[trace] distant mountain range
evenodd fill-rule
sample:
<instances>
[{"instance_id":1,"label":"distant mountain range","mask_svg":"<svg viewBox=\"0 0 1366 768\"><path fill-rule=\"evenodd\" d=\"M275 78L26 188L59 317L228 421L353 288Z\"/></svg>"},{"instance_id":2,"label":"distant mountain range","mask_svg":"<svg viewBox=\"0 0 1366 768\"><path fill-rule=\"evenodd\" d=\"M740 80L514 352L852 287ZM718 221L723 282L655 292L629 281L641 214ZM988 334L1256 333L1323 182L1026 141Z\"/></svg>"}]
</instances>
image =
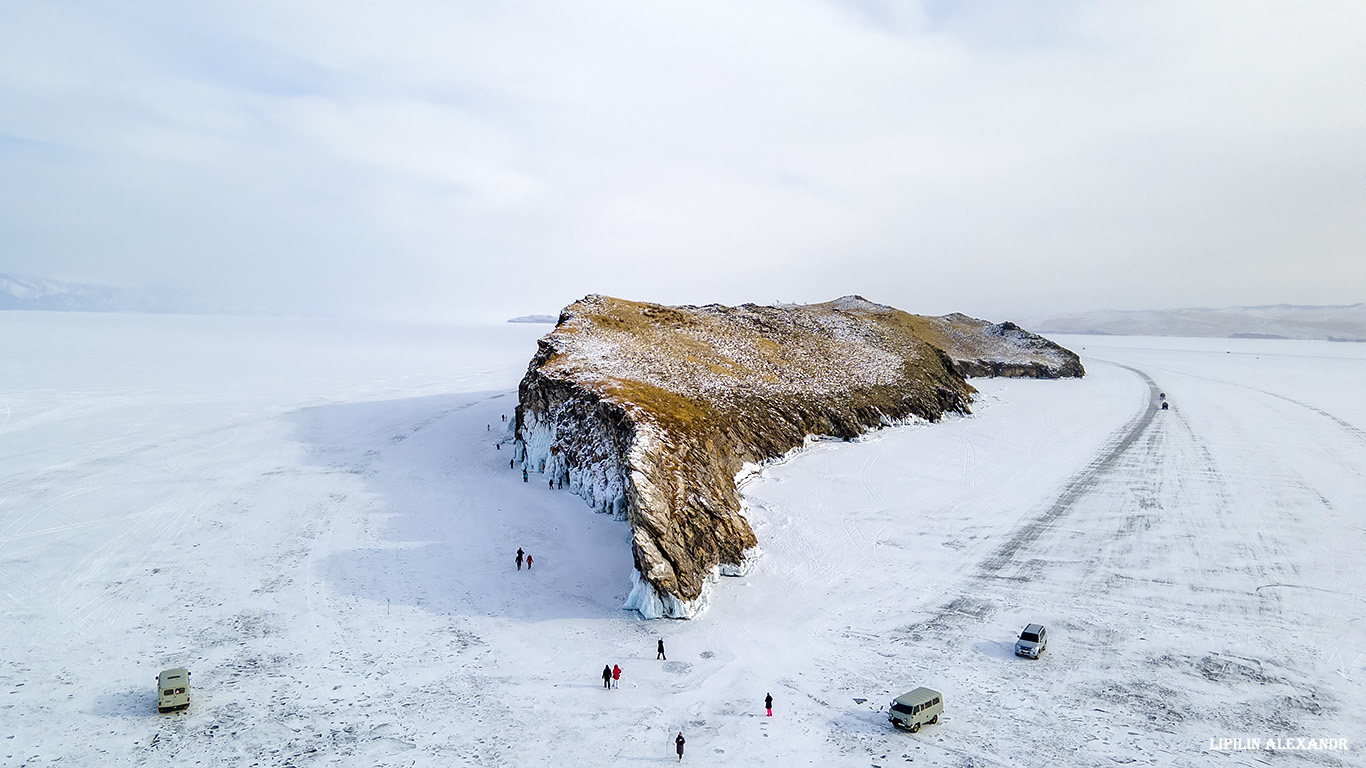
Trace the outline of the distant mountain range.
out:
<instances>
[{"instance_id":1,"label":"distant mountain range","mask_svg":"<svg viewBox=\"0 0 1366 768\"><path fill-rule=\"evenodd\" d=\"M0 310L17 310L103 312L168 313L196 314L214 311L192 297L169 290L117 286L113 285L0 274Z\"/></svg>"},{"instance_id":2,"label":"distant mountain range","mask_svg":"<svg viewBox=\"0 0 1366 768\"><path fill-rule=\"evenodd\" d=\"M1125 311L1102 311L1056 315L1040 315L1020 318L1020 325L1040 333L1142 336L1181 336L1194 337L1307 339L1366 342L1366 302L1349 305L1326 306L1276 305L1244 307Z\"/></svg>"},{"instance_id":3,"label":"distant mountain range","mask_svg":"<svg viewBox=\"0 0 1366 768\"><path fill-rule=\"evenodd\" d=\"M1035 313L1014 318L1019 325L1037 333L1099 335L1309 339L1366 342L1366 303L1330 306L1276 305L1241 307L1122 311L1113 310L1063 314ZM0 273L0 310L151 313L156 314L256 314L263 310L206 303L202 298L171 290L23 276ZM509 319L510 323L557 324L559 315L526 315Z\"/></svg>"}]
</instances>

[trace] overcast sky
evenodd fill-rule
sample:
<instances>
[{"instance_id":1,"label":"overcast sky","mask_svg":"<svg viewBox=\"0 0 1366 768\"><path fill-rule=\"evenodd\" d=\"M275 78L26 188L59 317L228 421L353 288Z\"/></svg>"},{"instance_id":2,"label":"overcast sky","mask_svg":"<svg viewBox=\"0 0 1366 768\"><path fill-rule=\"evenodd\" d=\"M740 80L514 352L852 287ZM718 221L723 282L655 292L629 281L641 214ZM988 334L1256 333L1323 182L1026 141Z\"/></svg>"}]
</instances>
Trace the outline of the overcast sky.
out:
<instances>
[{"instance_id":1,"label":"overcast sky","mask_svg":"<svg viewBox=\"0 0 1366 768\"><path fill-rule=\"evenodd\" d=\"M1023 313L1280 303L1343 304L1366 300L1366 2L1338 2L990 2L831 0L641 2L48 2L0 3L0 273L174 288L248 307L466 321L554 311L589 292L667 303L818 302L852 292L925 315L961 311L999 321Z\"/></svg>"}]
</instances>

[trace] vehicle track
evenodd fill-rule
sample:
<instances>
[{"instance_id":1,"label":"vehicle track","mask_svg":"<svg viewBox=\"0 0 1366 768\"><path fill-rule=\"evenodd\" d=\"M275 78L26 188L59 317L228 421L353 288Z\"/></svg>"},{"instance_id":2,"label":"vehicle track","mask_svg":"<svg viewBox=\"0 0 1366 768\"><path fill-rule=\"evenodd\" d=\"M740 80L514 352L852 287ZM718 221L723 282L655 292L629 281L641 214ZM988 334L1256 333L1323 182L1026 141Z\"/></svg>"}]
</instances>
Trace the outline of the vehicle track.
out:
<instances>
[{"instance_id":1,"label":"vehicle track","mask_svg":"<svg viewBox=\"0 0 1366 768\"><path fill-rule=\"evenodd\" d=\"M1342 721L1342 705L1320 670L1354 669L1361 663L1348 653L1329 661L1305 661L1300 651L1314 647L1314 635L1350 627L1358 603L1339 588L1318 569L1300 573L1306 561L1293 536L1314 528L1318 510L1329 505L1314 485L1280 471L1256 444L1208 442L1180 411L1161 411L1156 384L1144 371L1107 361L1140 377L1149 390L1146 406L1110 436L1091 462L1067 481L1043 510L1013 529L915 622L897 628L892 637L906 647L897 661L922 664L928 677L953 667L968 712L997 721L988 733L973 733L966 740L988 754L1035 731L1059 733L1057 743L1035 746L1035 756L1065 763L1077 749L1146 755L1148 764L1203 764L1200 742L1206 731L1312 730ZM1010 654L1008 643L985 640L1025 614L1038 615L1057 630L1066 662L1049 657L1004 675L996 653ZM1357 428L1319 409L1257 388L1220 382L1298 405L1313 413L1355 436ZM1288 633L1285 638L1248 647L1242 640L1272 626ZM1242 651L1252 662L1224 671L1221 658ZM1026 703L1044 695L1058 706L1035 712ZM995 714L1003 701L1024 701L1002 719ZM1221 690L1219 705L1203 693L1207 684ZM1099 727L1107 733L1101 743L1086 735ZM1007 751L1000 762L1019 762L1020 753Z\"/></svg>"},{"instance_id":2,"label":"vehicle track","mask_svg":"<svg viewBox=\"0 0 1366 768\"><path fill-rule=\"evenodd\" d=\"M1254 387L1238 382L1211 377L1197 376L1188 373L1183 375L1196 379L1244 389L1283 401L1305 409L1331 421L1361 442L1366 444L1366 431L1329 412L1317 407L1284 395Z\"/></svg>"},{"instance_id":3,"label":"vehicle track","mask_svg":"<svg viewBox=\"0 0 1366 768\"><path fill-rule=\"evenodd\" d=\"M977 580L993 578L1014 561L1020 550L1035 541L1070 511L1077 502L1095 487L1099 478L1114 468L1128 451L1148 429L1159 410L1159 390L1155 382L1145 372L1125 365L1110 363L1127 370L1140 377L1148 386L1149 398L1144 409L1138 413L1109 439L1097 458L1065 485L1061 494L1044 512L1015 530L1003 544L979 564L973 578Z\"/></svg>"},{"instance_id":4,"label":"vehicle track","mask_svg":"<svg viewBox=\"0 0 1366 768\"><path fill-rule=\"evenodd\" d=\"M1122 459L1148 430L1160 408L1160 392L1155 382L1143 371L1119 363L1107 363L1131 371L1147 384L1149 396L1143 407L1122 427L1114 432L1102 446L1098 455L1087 466L1064 485L1060 494L1044 511L1013 530L1004 542L975 566L960 586L949 593L950 599L927 617L904 628L903 641L917 642L925 631L937 633L966 622L979 622L987 619L997 610L992 602L975 596L982 594L987 583L1003 578L1001 572L1013 564L1023 550L1057 525L1078 502L1098 485L1100 479L1119 465Z\"/></svg>"}]
</instances>

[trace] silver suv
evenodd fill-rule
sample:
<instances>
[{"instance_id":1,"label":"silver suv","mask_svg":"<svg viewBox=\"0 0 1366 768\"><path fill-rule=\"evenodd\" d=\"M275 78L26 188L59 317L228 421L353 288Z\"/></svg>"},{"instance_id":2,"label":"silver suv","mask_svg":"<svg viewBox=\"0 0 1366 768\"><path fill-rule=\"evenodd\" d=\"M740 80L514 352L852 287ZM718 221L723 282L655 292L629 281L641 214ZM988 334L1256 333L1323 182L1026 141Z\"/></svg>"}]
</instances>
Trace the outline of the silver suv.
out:
<instances>
[{"instance_id":1,"label":"silver suv","mask_svg":"<svg viewBox=\"0 0 1366 768\"><path fill-rule=\"evenodd\" d=\"M1037 659L1045 649L1047 640L1046 630L1042 625L1030 623L1025 627L1015 645L1015 655Z\"/></svg>"}]
</instances>

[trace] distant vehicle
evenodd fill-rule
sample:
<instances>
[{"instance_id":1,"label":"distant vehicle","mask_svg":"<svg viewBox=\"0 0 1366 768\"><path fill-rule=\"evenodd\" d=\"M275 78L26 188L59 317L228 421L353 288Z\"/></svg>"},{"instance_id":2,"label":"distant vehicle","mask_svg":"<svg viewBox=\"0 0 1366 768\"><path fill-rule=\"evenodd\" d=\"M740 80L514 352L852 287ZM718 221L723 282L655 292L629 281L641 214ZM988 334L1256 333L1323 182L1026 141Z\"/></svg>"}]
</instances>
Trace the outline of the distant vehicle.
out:
<instances>
[{"instance_id":1,"label":"distant vehicle","mask_svg":"<svg viewBox=\"0 0 1366 768\"><path fill-rule=\"evenodd\" d=\"M1042 625L1031 623L1025 627L1015 645L1015 655L1037 659L1045 649L1047 640L1046 630Z\"/></svg>"},{"instance_id":2,"label":"distant vehicle","mask_svg":"<svg viewBox=\"0 0 1366 768\"><path fill-rule=\"evenodd\" d=\"M176 668L163 671L158 676L158 712L166 712L172 710L186 708L190 704L189 685L189 671L183 668Z\"/></svg>"},{"instance_id":3,"label":"distant vehicle","mask_svg":"<svg viewBox=\"0 0 1366 768\"><path fill-rule=\"evenodd\" d=\"M896 726L907 728L913 733L917 732L922 724L936 724L940 714L944 713L941 694L925 687L919 687L894 699L890 707L889 720Z\"/></svg>"}]
</instances>

